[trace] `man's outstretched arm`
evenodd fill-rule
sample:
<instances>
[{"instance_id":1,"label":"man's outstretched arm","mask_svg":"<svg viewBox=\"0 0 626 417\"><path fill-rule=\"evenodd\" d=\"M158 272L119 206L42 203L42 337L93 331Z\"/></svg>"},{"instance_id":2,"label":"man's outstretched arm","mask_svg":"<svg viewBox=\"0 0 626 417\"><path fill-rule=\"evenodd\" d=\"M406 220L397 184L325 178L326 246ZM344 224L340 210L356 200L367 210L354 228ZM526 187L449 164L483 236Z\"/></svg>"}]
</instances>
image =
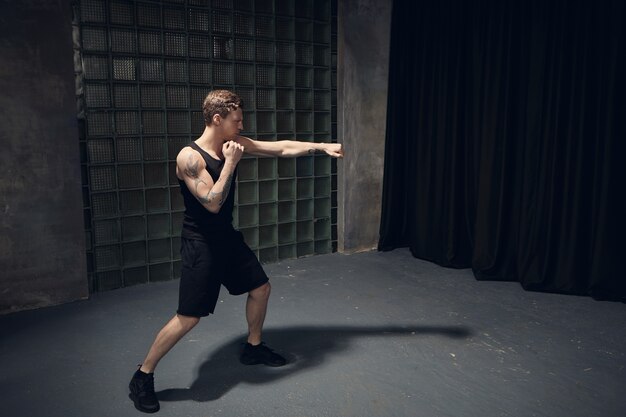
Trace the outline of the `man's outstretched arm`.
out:
<instances>
[{"instance_id":1,"label":"man's outstretched arm","mask_svg":"<svg viewBox=\"0 0 626 417\"><path fill-rule=\"evenodd\" d=\"M260 141L251 139L240 135L236 140L239 144L243 145L246 153L253 155L260 156L293 157L303 156L309 154L313 154L317 152L326 153L332 157L339 158L343 158L343 148L341 144L337 143L317 143L292 140L270 141Z\"/></svg>"}]
</instances>

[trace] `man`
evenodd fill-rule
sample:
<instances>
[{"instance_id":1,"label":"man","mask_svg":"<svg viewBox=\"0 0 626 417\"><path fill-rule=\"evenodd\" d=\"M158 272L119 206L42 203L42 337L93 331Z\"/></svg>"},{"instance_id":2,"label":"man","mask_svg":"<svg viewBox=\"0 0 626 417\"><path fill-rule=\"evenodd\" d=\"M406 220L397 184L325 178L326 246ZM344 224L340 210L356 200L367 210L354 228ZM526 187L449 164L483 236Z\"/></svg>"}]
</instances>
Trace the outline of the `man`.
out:
<instances>
[{"instance_id":1,"label":"man","mask_svg":"<svg viewBox=\"0 0 626 417\"><path fill-rule=\"evenodd\" d=\"M129 385L131 398L138 410L150 413L159 411L160 406L155 393L153 372L161 358L204 317L214 312L221 285L225 286L232 295L248 294L245 311L248 327L248 338L239 359L244 365L261 364L272 366L283 366L287 361L263 344L261 335L271 288L267 277L255 255L245 243L241 233L232 227L236 167L244 152L259 156L296 157L322 151L333 157L343 157L342 145L289 141L266 142L253 140L239 135L243 127L242 100L235 94L224 89L209 92L203 103L205 130L199 138L181 150L177 157L176 172L186 208L181 236L181 251L182 267L179 288L179 301L177 313L158 333L143 363L135 373Z\"/></svg>"}]
</instances>

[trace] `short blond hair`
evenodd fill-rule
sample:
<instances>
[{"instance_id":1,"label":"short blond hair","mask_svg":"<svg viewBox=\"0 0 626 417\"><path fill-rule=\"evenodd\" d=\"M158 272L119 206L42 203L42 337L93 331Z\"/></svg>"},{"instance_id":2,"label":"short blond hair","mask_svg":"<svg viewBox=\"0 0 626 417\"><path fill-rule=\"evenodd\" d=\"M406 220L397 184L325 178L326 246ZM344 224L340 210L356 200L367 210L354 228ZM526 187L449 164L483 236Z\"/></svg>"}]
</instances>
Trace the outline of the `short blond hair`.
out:
<instances>
[{"instance_id":1,"label":"short blond hair","mask_svg":"<svg viewBox=\"0 0 626 417\"><path fill-rule=\"evenodd\" d=\"M228 113L243 107L243 100L236 94L228 90L213 90L204 99L202 108L204 121L207 126L212 124L213 115L218 114L223 118L227 117Z\"/></svg>"}]
</instances>

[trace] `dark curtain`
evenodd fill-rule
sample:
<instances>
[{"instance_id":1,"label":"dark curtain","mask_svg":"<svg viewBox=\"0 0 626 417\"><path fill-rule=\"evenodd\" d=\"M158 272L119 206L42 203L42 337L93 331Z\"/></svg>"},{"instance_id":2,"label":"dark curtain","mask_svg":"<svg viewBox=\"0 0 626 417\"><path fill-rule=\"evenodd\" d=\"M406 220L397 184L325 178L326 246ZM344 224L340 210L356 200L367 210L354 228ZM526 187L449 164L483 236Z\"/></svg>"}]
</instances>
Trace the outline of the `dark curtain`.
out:
<instances>
[{"instance_id":1,"label":"dark curtain","mask_svg":"<svg viewBox=\"0 0 626 417\"><path fill-rule=\"evenodd\" d=\"M624 196L626 175L626 35L626 2L582 0L458 1L395 1L393 6L382 217L379 250L409 247L414 256L448 267L472 268L477 279L519 281L525 289L591 296L602 299L626 300Z\"/></svg>"}]
</instances>

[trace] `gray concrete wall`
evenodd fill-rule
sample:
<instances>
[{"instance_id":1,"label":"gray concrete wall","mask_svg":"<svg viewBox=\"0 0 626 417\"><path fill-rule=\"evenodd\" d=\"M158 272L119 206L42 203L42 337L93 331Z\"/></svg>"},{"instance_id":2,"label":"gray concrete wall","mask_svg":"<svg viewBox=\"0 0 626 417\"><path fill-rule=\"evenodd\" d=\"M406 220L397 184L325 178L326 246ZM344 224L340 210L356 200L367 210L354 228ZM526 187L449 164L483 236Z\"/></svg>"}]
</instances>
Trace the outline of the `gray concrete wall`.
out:
<instances>
[{"instance_id":1,"label":"gray concrete wall","mask_svg":"<svg viewBox=\"0 0 626 417\"><path fill-rule=\"evenodd\" d=\"M387 98L390 27L392 0L338 0L338 67L337 72L338 138L345 146L344 160L338 167L338 247L339 252L349 253L374 249L378 244L381 208Z\"/></svg>"},{"instance_id":2,"label":"gray concrete wall","mask_svg":"<svg viewBox=\"0 0 626 417\"><path fill-rule=\"evenodd\" d=\"M22 0L0 2L0 283L0 313L4 313L56 304L87 297L88 291L81 191L79 145L75 102L70 8L69 1Z\"/></svg>"}]
</instances>

